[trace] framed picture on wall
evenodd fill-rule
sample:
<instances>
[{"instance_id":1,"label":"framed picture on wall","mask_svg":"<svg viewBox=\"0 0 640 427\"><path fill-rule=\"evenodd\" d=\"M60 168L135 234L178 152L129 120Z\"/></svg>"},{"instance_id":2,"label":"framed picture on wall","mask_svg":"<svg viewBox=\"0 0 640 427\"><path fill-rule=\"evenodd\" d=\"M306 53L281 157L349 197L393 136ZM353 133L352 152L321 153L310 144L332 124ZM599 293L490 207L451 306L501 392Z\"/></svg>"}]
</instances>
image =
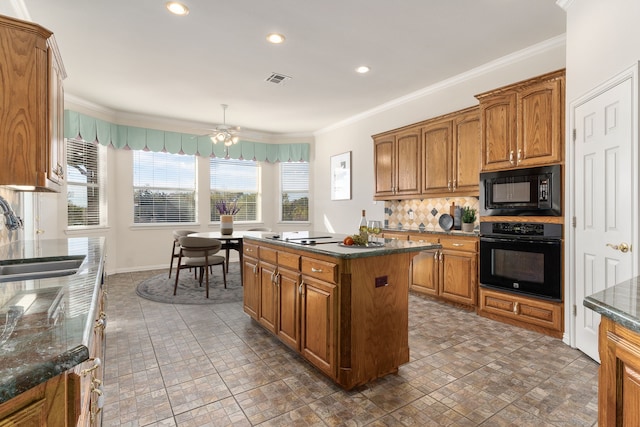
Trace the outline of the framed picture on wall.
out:
<instances>
[{"instance_id":1,"label":"framed picture on wall","mask_svg":"<svg viewBox=\"0 0 640 427\"><path fill-rule=\"evenodd\" d=\"M351 151L348 152L332 156L331 157L330 169L331 177L331 200L351 200Z\"/></svg>"}]
</instances>

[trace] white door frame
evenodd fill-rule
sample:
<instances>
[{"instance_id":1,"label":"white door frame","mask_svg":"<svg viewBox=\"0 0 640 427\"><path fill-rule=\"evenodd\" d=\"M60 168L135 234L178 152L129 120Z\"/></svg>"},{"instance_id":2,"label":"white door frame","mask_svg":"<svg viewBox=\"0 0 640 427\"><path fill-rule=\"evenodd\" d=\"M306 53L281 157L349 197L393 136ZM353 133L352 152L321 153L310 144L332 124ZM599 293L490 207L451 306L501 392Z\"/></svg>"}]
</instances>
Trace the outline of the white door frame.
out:
<instances>
[{"instance_id":1,"label":"white door frame","mask_svg":"<svg viewBox=\"0 0 640 427\"><path fill-rule=\"evenodd\" d=\"M573 139L573 131L576 127L575 118L575 111L577 107L605 92L625 80L631 79L633 92L632 101L633 118L632 129L632 139L634 143L631 148L631 152L634 159L632 185L634 197L632 203L636 210L636 215L633 216L633 233L631 239L631 244L633 249L632 275L637 277L640 251L639 243L640 233L638 227L638 217L640 213L639 178L639 143L638 126L640 119L640 113L638 107L639 86L638 81L640 61L632 66L570 103L569 111L570 115L569 125L566 130L565 159L565 198L564 202L565 222L565 253L564 270L565 292L564 299L565 329L563 341L572 347L576 348L576 320L573 307L583 303L576 300L576 265L575 254L576 228L572 225L576 210L575 201L575 143Z\"/></svg>"}]
</instances>

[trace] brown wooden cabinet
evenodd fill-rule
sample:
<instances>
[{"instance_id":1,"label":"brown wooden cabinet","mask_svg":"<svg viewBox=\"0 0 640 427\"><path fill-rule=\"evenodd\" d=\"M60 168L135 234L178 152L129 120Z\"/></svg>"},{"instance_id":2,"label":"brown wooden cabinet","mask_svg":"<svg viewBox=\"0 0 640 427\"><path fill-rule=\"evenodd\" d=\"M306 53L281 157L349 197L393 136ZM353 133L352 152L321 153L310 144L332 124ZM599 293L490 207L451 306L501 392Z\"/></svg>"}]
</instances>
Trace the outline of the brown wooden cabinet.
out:
<instances>
[{"instance_id":1,"label":"brown wooden cabinet","mask_svg":"<svg viewBox=\"0 0 640 427\"><path fill-rule=\"evenodd\" d=\"M599 369L598 401L598 426L635 426L640 425L640 334L630 330L608 318L603 316L599 328L599 353L601 365Z\"/></svg>"},{"instance_id":2,"label":"brown wooden cabinet","mask_svg":"<svg viewBox=\"0 0 640 427\"><path fill-rule=\"evenodd\" d=\"M434 197L439 196L450 196L452 192L460 196L477 196L479 192L480 142L480 128L479 111L477 107L467 109L430 120L423 124L422 133L423 173L422 194Z\"/></svg>"},{"instance_id":3,"label":"brown wooden cabinet","mask_svg":"<svg viewBox=\"0 0 640 427\"><path fill-rule=\"evenodd\" d=\"M51 32L35 24L6 17L0 15L0 60L6 72L2 75L3 87L12 89L0 91L0 109L2 117L0 128L0 144L3 154L0 158L0 185L21 186L32 187L39 191L60 191L60 185L64 176L63 107L63 96L62 81L66 75Z\"/></svg>"},{"instance_id":4,"label":"brown wooden cabinet","mask_svg":"<svg viewBox=\"0 0 640 427\"><path fill-rule=\"evenodd\" d=\"M374 198L378 200L385 200L391 198L399 199L419 195L421 191L421 158L420 154L421 146L421 131L419 125L374 136L374 156L375 190Z\"/></svg>"},{"instance_id":5,"label":"brown wooden cabinet","mask_svg":"<svg viewBox=\"0 0 640 427\"><path fill-rule=\"evenodd\" d=\"M260 283L258 253L258 246L248 244L244 243L243 246L243 264L241 267L243 270L242 279L243 277L243 308L246 313L256 320L258 320L259 307L260 301Z\"/></svg>"},{"instance_id":6,"label":"brown wooden cabinet","mask_svg":"<svg viewBox=\"0 0 640 427\"><path fill-rule=\"evenodd\" d=\"M477 306L478 272L477 260L478 254L478 239L473 237L428 237L416 235L410 235L410 240L423 240L442 244L442 249L421 252L412 261L412 273L411 290L420 293L437 297L452 302L470 306Z\"/></svg>"},{"instance_id":7,"label":"brown wooden cabinet","mask_svg":"<svg viewBox=\"0 0 640 427\"><path fill-rule=\"evenodd\" d=\"M480 287L478 314L489 318L540 332L558 338L562 338L563 326L563 314L562 303L527 297L527 296Z\"/></svg>"},{"instance_id":8,"label":"brown wooden cabinet","mask_svg":"<svg viewBox=\"0 0 640 427\"><path fill-rule=\"evenodd\" d=\"M488 171L537 166L558 163L563 160L564 146L564 93L565 71L561 70L521 82L475 96L480 101L481 135L481 171Z\"/></svg>"},{"instance_id":9,"label":"brown wooden cabinet","mask_svg":"<svg viewBox=\"0 0 640 427\"><path fill-rule=\"evenodd\" d=\"M344 388L349 389L398 370L398 366L409 361L408 334L408 292L409 284L407 270L413 253L406 252L364 257L344 258L321 254L291 245L280 245L258 239L244 238L244 270L245 311L279 339ZM274 290L275 298L270 291L254 292L257 282L266 282L266 287ZM256 265L256 259L247 256L247 247L255 247L260 255ZM248 291L259 299L256 304L253 297L247 297ZM254 307L258 307L256 315Z\"/></svg>"}]
</instances>

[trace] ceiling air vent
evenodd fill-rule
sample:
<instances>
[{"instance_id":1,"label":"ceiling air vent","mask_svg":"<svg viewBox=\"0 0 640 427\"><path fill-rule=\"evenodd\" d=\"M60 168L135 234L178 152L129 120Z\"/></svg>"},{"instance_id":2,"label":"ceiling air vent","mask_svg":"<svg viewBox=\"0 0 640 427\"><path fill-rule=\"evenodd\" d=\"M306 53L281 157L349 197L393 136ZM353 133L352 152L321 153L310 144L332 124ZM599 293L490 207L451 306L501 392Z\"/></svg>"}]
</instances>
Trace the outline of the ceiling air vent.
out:
<instances>
[{"instance_id":1,"label":"ceiling air vent","mask_svg":"<svg viewBox=\"0 0 640 427\"><path fill-rule=\"evenodd\" d=\"M265 81L280 85L284 84L287 81L291 79L291 77L282 74L276 73L272 73L270 76L265 79Z\"/></svg>"}]
</instances>

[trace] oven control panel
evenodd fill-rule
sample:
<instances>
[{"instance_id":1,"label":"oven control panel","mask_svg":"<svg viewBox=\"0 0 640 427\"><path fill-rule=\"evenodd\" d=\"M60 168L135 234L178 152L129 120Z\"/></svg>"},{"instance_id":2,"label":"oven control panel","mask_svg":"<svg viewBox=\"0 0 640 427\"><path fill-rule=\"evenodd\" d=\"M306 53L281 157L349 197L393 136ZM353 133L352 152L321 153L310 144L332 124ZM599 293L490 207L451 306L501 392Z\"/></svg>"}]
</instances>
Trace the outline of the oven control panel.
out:
<instances>
[{"instance_id":1,"label":"oven control panel","mask_svg":"<svg viewBox=\"0 0 640 427\"><path fill-rule=\"evenodd\" d=\"M534 223L500 222L482 222L480 225L480 231L483 235L506 236L538 237L555 238L560 239L562 236L562 224Z\"/></svg>"}]
</instances>

